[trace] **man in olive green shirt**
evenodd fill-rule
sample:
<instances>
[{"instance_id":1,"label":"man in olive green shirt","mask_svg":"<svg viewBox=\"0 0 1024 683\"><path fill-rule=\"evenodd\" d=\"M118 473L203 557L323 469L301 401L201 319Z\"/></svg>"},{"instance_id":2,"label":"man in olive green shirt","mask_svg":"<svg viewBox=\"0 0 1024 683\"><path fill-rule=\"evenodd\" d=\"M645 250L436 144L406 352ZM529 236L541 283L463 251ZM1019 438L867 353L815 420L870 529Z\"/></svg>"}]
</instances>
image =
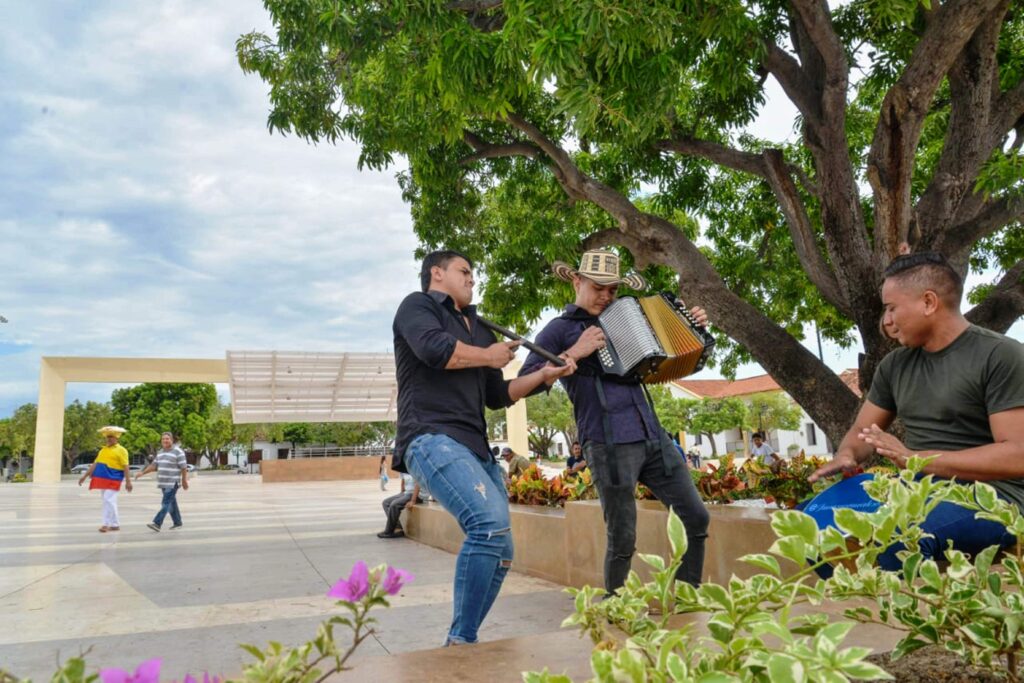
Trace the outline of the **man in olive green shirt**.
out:
<instances>
[{"instance_id":1,"label":"man in olive green shirt","mask_svg":"<svg viewBox=\"0 0 1024 683\"><path fill-rule=\"evenodd\" d=\"M531 464L529 460L523 456L515 453L510 447L504 447L501 452L501 456L508 464L508 475L509 479L520 476L529 468Z\"/></svg>"},{"instance_id":2,"label":"man in olive green shirt","mask_svg":"<svg viewBox=\"0 0 1024 683\"><path fill-rule=\"evenodd\" d=\"M852 472L875 451L902 468L911 455L936 456L924 472L963 481L984 481L994 487L1000 496L1024 510L1024 347L1019 342L992 331L971 325L961 314L962 280L941 255L930 251L897 257L887 269L881 295L885 309L883 328L903 346L887 355L877 368L866 400L831 462L813 474L810 481L841 472ZM934 536L920 545L926 557L940 557L951 540L955 548L972 554L1010 539L998 523L974 519L973 511L943 502L929 516L921 528ZM879 557L879 565L888 569L900 569L895 546ZM898 415L905 425L905 443L884 431Z\"/></svg>"}]
</instances>

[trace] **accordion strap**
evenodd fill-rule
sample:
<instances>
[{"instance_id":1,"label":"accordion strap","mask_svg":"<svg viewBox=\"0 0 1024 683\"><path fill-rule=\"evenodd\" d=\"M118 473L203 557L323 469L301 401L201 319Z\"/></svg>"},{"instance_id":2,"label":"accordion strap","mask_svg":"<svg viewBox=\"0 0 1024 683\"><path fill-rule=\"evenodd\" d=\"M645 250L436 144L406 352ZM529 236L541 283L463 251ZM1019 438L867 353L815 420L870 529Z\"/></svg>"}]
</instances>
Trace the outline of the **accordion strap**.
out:
<instances>
[{"instance_id":1,"label":"accordion strap","mask_svg":"<svg viewBox=\"0 0 1024 683\"><path fill-rule=\"evenodd\" d=\"M677 464L679 459L676 457L675 445L671 438L661 424L656 411L653 400L647 386L642 384L642 388L648 403L658 431L658 436L660 444L665 474L669 475Z\"/></svg>"},{"instance_id":2,"label":"accordion strap","mask_svg":"<svg viewBox=\"0 0 1024 683\"><path fill-rule=\"evenodd\" d=\"M614 456L615 446L611 426L610 416L601 377L599 375L594 377L598 397L602 410L602 416L603 428L605 439L605 452L608 462L608 466L610 474L610 482L612 486L620 486L620 481L618 467L618 462Z\"/></svg>"}]
</instances>

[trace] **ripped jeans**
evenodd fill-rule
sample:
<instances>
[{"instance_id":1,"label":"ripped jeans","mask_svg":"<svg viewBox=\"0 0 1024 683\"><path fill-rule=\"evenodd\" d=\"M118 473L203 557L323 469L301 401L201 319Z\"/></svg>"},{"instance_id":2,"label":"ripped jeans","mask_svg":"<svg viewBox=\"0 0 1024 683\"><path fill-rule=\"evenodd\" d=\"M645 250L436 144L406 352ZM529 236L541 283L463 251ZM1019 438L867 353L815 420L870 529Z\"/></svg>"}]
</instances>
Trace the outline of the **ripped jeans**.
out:
<instances>
[{"instance_id":1,"label":"ripped jeans","mask_svg":"<svg viewBox=\"0 0 1024 683\"><path fill-rule=\"evenodd\" d=\"M478 629L495 601L512 561L513 549L507 492L504 486L501 467L491 457L486 463L455 439L441 434L426 434L415 438L406 450L405 463L409 471L458 522L466 537L456 561L454 584L454 612L447 642L476 643Z\"/></svg>"}]
</instances>

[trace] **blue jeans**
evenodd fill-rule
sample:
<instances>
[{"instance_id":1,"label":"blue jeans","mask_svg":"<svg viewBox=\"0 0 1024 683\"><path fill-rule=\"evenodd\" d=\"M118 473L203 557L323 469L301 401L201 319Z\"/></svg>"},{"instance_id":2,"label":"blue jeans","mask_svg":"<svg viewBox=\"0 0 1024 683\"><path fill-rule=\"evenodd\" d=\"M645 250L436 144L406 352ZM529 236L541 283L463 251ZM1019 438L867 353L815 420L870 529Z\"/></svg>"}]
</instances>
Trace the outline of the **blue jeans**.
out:
<instances>
[{"instance_id":1,"label":"blue jeans","mask_svg":"<svg viewBox=\"0 0 1024 683\"><path fill-rule=\"evenodd\" d=\"M992 521L975 519L976 511L946 502L940 502L920 526L923 531L934 536L920 540L920 550L925 559L943 559L950 540L954 549L973 555L990 546L997 545L1004 547L1013 544L1014 538L1003 525ZM894 544L885 550L877 559L879 567L889 571L898 571L902 569L902 562L895 556L898 551L905 549L904 544Z\"/></svg>"},{"instance_id":2,"label":"blue jeans","mask_svg":"<svg viewBox=\"0 0 1024 683\"><path fill-rule=\"evenodd\" d=\"M457 521L466 536L455 565L453 618L448 635L448 642L475 643L480 625L494 603L513 559L513 549L507 492L503 482L502 469L490 455L486 463L458 441L441 434L425 434L414 439L407 449L404 460L408 470Z\"/></svg>"},{"instance_id":3,"label":"blue jeans","mask_svg":"<svg viewBox=\"0 0 1024 683\"><path fill-rule=\"evenodd\" d=\"M174 526L180 526L182 521L178 505L176 499L176 494L180 484L176 484L171 488L162 488L163 497L160 510L154 518L153 523L158 527L162 526L165 517L169 512Z\"/></svg>"}]
</instances>

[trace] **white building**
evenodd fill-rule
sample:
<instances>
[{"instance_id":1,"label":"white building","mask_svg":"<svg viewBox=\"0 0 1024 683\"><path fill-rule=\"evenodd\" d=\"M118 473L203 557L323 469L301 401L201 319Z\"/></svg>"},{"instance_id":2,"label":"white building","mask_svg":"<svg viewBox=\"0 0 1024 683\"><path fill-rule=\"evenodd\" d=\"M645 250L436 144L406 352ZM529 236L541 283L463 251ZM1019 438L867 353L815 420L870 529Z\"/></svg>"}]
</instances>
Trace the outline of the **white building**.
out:
<instances>
[{"instance_id":1,"label":"white building","mask_svg":"<svg viewBox=\"0 0 1024 683\"><path fill-rule=\"evenodd\" d=\"M673 396L686 399L721 398L732 397L747 399L756 394L779 392L795 404L770 375L765 374L738 380L678 380L668 385ZM766 430L767 441L781 456L790 457L802 450L809 456L832 455L834 448L822 429L801 408L801 427L797 430ZM730 452L742 457L748 452L750 433L738 427L713 435L718 457ZM683 438L683 449L695 447L700 450L702 458L712 457L712 447L706 435L686 433ZM857 370L846 370L839 375L847 385L859 395Z\"/></svg>"}]
</instances>

